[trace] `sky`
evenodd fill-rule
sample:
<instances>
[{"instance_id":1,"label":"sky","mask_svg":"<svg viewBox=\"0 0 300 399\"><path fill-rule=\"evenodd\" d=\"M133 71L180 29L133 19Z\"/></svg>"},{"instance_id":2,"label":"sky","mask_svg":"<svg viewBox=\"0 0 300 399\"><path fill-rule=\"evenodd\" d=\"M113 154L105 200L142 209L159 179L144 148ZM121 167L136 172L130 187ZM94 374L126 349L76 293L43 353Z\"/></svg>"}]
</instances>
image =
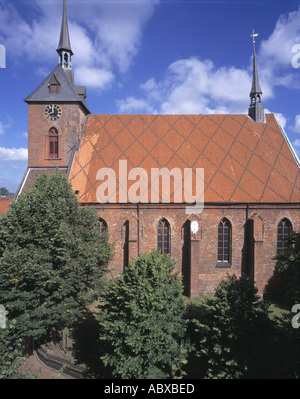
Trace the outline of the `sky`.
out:
<instances>
[{"instance_id":1,"label":"sky","mask_svg":"<svg viewBox=\"0 0 300 399\"><path fill-rule=\"evenodd\" d=\"M247 114L250 101L249 95L251 87L253 51L251 34L253 30L258 34L255 45L260 85L263 91L262 100L266 113L275 113L298 157L300 152L300 1L287 0L66 0L71 44L74 55L72 62L76 85L87 87L87 105L93 114L214 114L218 113ZM0 186L15 192L26 170L28 130L27 105L23 100L37 88L58 63L57 49L61 24L63 0L0 0Z\"/></svg>"}]
</instances>

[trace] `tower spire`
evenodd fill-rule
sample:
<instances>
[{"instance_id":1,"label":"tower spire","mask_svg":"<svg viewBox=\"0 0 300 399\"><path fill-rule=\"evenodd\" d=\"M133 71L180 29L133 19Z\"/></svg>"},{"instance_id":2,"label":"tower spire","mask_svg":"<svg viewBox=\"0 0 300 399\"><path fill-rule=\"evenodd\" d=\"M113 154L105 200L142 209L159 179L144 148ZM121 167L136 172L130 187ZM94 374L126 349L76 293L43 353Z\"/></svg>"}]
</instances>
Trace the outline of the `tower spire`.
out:
<instances>
[{"instance_id":1,"label":"tower spire","mask_svg":"<svg viewBox=\"0 0 300 399\"><path fill-rule=\"evenodd\" d=\"M64 0L63 3L63 12L61 28L60 37L58 46L57 50L56 50L59 55L59 62L62 66L63 68L68 69L72 69L71 58L73 54L71 47L69 33L67 15L66 4L66 0Z\"/></svg>"},{"instance_id":2,"label":"tower spire","mask_svg":"<svg viewBox=\"0 0 300 399\"><path fill-rule=\"evenodd\" d=\"M253 66L252 81L252 85L250 93L250 104L248 114L255 122L261 123L265 121L264 114L264 108L261 99L262 91L259 83L257 65L256 61L255 46L255 38L259 34L255 34L253 29L252 37L253 37Z\"/></svg>"}]
</instances>

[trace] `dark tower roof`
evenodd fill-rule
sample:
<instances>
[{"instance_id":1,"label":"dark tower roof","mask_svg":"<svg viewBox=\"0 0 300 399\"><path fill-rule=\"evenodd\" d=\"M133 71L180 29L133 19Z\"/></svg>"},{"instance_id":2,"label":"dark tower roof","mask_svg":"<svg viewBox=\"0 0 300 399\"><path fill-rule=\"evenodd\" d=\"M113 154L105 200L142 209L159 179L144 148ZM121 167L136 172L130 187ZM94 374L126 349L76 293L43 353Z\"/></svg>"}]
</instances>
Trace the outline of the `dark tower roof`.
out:
<instances>
[{"instance_id":1,"label":"dark tower roof","mask_svg":"<svg viewBox=\"0 0 300 399\"><path fill-rule=\"evenodd\" d=\"M67 16L66 5L66 0L64 0L63 9L62 25L61 26L60 38L58 46L57 51L59 54L63 51L69 52L72 56L73 54L71 47L69 33Z\"/></svg>"},{"instance_id":2,"label":"dark tower roof","mask_svg":"<svg viewBox=\"0 0 300 399\"><path fill-rule=\"evenodd\" d=\"M68 74L67 74L65 69L59 64L56 67L36 89L30 95L26 97L24 101L29 104L29 103L46 102L72 102L81 103L88 113L90 112L85 102L86 98L86 91L85 87L79 86L75 86L73 82L69 78ZM57 84L59 87L57 91L53 93L49 89L50 84Z\"/></svg>"}]
</instances>

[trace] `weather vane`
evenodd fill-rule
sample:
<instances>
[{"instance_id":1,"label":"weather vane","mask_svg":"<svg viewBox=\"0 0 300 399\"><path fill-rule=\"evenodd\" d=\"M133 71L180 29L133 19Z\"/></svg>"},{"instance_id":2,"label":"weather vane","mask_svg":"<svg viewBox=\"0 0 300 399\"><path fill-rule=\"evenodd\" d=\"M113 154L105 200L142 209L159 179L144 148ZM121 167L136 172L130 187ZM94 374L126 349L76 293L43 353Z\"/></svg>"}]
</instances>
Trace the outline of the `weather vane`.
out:
<instances>
[{"instance_id":1,"label":"weather vane","mask_svg":"<svg viewBox=\"0 0 300 399\"><path fill-rule=\"evenodd\" d=\"M252 35L250 35L253 39L253 45L255 43L255 39L254 39L257 35L258 37L258 33L255 34L254 32L254 28L253 31Z\"/></svg>"}]
</instances>

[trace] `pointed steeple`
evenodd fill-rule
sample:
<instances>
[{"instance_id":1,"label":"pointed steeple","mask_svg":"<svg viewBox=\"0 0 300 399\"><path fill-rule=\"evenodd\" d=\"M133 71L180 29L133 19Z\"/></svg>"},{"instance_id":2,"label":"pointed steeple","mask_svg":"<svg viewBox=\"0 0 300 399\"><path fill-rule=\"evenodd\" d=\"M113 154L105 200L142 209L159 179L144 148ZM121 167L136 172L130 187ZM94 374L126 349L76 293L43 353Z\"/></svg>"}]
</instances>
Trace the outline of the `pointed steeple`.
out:
<instances>
[{"instance_id":1,"label":"pointed steeple","mask_svg":"<svg viewBox=\"0 0 300 399\"><path fill-rule=\"evenodd\" d=\"M261 99L262 91L259 83L257 65L256 61L255 46L255 37L259 35L254 33L254 29L252 34L253 40L253 68L252 81L252 85L250 93L250 106L248 111L248 115L256 122L261 123L265 121L263 104L261 103Z\"/></svg>"},{"instance_id":2,"label":"pointed steeple","mask_svg":"<svg viewBox=\"0 0 300 399\"><path fill-rule=\"evenodd\" d=\"M250 97L257 94L262 95L262 91L259 83L257 67L255 49L255 42L253 42L253 71L252 82L252 86L250 94Z\"/></svg>"},{"instance_id":3,"label":"pointed steeple","mask_svg":"<svg viewBox=\"0 0 300 399\"><path fill-rule=\"evenodd\" d=\"M63 5L63 12L61 29L59 42L57 50L56 50L59 55L59 62L62 66L63 68L68 69L72 69L71 58L73 54L71 47L69 33L67 16L66 5L66 0L64 0Z\"/></svg>"}]
</instances>

